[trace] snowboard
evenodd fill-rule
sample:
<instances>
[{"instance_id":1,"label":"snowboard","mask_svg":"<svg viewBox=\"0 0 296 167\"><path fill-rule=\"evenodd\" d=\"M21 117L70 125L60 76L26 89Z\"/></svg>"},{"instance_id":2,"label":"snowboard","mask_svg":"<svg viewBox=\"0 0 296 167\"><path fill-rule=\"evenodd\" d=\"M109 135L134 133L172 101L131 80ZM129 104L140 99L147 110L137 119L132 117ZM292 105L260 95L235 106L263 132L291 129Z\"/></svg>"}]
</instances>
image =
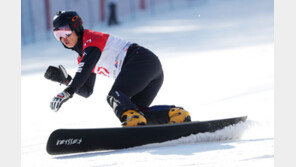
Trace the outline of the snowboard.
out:
<instances>
[{"instance_id":1,"label":"snowboard","mask_svg":"<svg viewBox=\"0 0 296 167\"><path fill-rule=\"evenodd\" d=\"M113 150L139 146L152 143L158 143L176 139L194 134L209 132L214 132L227 126L236 124L240 122L245 122L248 116L242 116L244 117L239 117L224 119L205 121L197 121L175 124L171 124L151 125L131 127L107 128L85 129L59 129L52 132L48 140L47 145L47 152L52 155L79 153L92 151Z\"/></svg>"}]
</instances>

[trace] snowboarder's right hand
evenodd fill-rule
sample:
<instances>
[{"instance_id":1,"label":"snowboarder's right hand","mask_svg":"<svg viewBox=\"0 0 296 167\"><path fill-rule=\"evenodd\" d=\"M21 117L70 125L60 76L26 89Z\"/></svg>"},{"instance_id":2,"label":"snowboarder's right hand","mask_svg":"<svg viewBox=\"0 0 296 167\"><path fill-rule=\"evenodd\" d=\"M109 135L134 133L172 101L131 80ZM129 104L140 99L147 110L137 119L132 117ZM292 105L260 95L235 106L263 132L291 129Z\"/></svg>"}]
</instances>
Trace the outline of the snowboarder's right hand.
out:
<instances>
[{"instance_id":1,"label":"snowboarder's right hand","mask_svg":"<svg viewBox=\"0 0 296 167\"><path fill-rule=\"evenodd\" d=\"M71 98L71 95L66 91L59 93L58 95L54 97L50 104L51 109L57 112L60 109L61 105L69 99Z\"/></svg>"},{"instance_id":2,"label":"snowboarder's right hand","mask_svg":"<svg viewBox=\"0 0 296 167\"><path fill-rule=\"evenodd\" d=\"M72 78L70 75L68 75L65 69L62 65L59 65L58 68L53 66L49 66L46 71L44 76L45 78L53 81L58 82L61 84L63 84L67 86L71 82Z\"/></svg>"}]
</instances>

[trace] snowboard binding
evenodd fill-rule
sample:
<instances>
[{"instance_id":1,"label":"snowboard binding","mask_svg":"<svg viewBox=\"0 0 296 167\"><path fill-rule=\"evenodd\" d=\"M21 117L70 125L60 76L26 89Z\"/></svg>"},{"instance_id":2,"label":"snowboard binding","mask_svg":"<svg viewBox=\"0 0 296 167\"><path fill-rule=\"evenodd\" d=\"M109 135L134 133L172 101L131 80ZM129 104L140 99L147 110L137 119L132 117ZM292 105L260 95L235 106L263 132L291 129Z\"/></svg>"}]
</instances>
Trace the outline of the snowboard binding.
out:
<instances>
[{"instance_id":1,"label":"snowboard binding","mask_svg":"<svg viewBox=\"0 0 296 167\"><path fill-rule=\"evenodd\" d=\"M185 110L181 107L172 107L169 111L169 123L172 124L176 123L191 122L191 118L189 112Z\"/></svg>"},{"instance_id":2,"label":"snowboard binding","mask_svg":"<svg viewBox=\"0 0 296 167\"><path fill-rule=\"evenodd\" d=\"M125 112L124 112L121 117L122 126L125 127L135 126L142 125L146 125L147 123L147 121L145 117L138 112L134 110L129 110Z\"/></svg>"}]
</instances>

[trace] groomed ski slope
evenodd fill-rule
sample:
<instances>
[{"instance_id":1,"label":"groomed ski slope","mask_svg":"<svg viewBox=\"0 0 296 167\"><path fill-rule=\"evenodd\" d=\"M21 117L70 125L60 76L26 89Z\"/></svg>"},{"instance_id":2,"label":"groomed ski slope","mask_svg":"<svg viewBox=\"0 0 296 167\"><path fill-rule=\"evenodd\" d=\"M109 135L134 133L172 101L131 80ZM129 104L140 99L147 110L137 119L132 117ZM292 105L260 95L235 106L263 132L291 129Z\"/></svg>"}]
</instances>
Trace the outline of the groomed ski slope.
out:
<instances>
[{"instance_id":1,"label":"groomed ski slope","mask_svg":"<svg viewBox=\"0 0 296 167\"><path fill-rule=\"evenodd\" d=\"M273 28L273 1L269 0L258 1L254 0L243 1L231 0L201 0L189 8L177 9L152 16L148 13L145 19L128 20L118 27L110 28L99 26L93 29L113 34L151 49L161 59L165 75L165 81L153 105L162 104L170 104L179 105L190 111L193 120L208 120L248 115L248 121L216 132L194 135L176 140L121 150L97 152L83 154L59 156L51 156L46 153L46 143L49 136L52 131L59 128L85 128L118 127L120 123L106 102L106 97L114 80L98 75L94 92L90 98L86 99L77 95L63 105L60 111L56 113L50 110L49 103L54 96L62 91L65 87L44 79L43 75L48 65L56 65L63 64L73 76L76 70L76 54L63 48L59 42L53 40L45 43L39 43L34 45L22 46L21 113L21 155L23 167L64 167L139 166L199 166L203 167L218 166L233 167L274 166L274 65Z\"/></svg>"}]
</instances>

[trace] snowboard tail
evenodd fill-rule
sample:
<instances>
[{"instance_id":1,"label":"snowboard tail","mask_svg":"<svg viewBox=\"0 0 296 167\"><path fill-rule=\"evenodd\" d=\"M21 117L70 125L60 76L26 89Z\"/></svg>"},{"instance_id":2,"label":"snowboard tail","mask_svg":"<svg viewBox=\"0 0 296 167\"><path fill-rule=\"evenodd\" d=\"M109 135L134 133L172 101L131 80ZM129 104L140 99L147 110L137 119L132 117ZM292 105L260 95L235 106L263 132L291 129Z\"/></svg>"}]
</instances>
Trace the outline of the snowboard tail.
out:
<instances>
[{"instance_id":1,"label":"snowboard tail","mask_svg":"<svg viewBox=\"0 0 296 167\"><path fill-rule=\"evenodd\" d=\"M237 123L246 121L247 116L242 117L238 117L225 119L206 121L199 122L199 121L188 122L186 123L144 126L130 127L108 128L86 129L59 129L54 131L50 136L47 143L47 152L52 155L65 154L86 152L90 151L111 150L120 149L138 146L153 143L158 143L176 139L194 134L202 133L207 132L213 132L217 130L222 129L227 126L237 124Z\"/></svg>"}]
</instances>

